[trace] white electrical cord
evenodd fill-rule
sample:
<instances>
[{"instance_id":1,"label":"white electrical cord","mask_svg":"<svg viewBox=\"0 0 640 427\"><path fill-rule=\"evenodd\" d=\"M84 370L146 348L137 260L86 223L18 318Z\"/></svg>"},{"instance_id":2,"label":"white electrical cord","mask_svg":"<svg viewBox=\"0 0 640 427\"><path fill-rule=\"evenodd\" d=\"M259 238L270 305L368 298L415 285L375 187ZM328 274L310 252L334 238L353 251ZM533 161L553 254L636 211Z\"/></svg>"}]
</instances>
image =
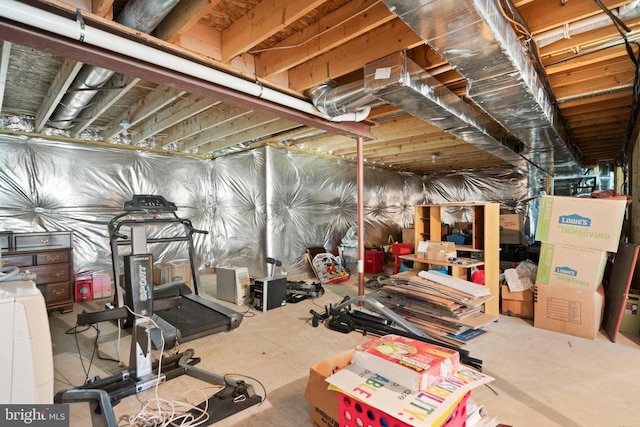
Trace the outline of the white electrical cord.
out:
<instances>
[{"instance_id":1,"label":"white electrical cord","mask_svg":"<svg viewBox=\"0 0 640 427\"><path fill-rule=\"evenodd\" d=\"M178 397L179 400L171 400L160 398L158 394L158 388L161 381L161 374L162 360L165 344L164 337L161 333L162 342L159 355L158 365L157 380L155 386L155 398L143 403L139 412L131 417L124 416L123 418L127 419L128 425L134 427L169 426L193 427L201 425L209 419L208 408L208 396L204 393L203 389L195 389L189 390ZM204 408L199 408L183 399L191 392L198 392L203 394L205 403ZM151 323L157 328L159 328L157 324L152 318L133 312L127 305L123 306L132 314L137 317L146 320ZM195 414L188 412L190 410L195 411Z\"/></svg>"}]
</instances>

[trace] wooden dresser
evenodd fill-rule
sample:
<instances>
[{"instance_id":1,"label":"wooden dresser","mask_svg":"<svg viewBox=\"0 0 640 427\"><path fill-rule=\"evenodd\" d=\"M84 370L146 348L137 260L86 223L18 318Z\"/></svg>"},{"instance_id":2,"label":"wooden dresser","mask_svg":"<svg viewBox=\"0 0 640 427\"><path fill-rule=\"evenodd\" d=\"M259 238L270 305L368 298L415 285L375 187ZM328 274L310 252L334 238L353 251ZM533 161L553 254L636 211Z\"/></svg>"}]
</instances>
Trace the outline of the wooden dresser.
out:
<instances>
[{"instance_id":1,"label":"wooden dresser","mask_svg":"<svg viewBox=\"0 0 640 427\"><path fill-rule=\"evenodd\" d=\"M35 282L44 297L48 311L59 310L63 312L68 312L73 310L74 273L73 268L72 232L48 232L44 233L14 233L10 235L10 243L7 248L3 248L1 260L3 266L18 266L22 272L30 272L36 275Z\"/></svg>"}]
</instances>

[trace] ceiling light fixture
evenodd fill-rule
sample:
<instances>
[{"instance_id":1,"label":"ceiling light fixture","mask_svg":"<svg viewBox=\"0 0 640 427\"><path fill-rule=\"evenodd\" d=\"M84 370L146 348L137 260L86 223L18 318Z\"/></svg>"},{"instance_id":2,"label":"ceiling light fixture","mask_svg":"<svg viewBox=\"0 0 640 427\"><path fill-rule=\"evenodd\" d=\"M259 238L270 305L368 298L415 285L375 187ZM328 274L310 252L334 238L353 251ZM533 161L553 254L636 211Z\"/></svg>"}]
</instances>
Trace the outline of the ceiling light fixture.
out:
<instances>
[{"instance_id":1,"label":"ceiling light fixture","mask_svg":"<svg viewBox=\"0 0 640 427\"><path fill-rule=\"evenodd\" d=\"M435 164L437 159L439 155L439 153L433 152L435 153L431 153L431 163L434 164Z\"/></svg>"}]
</instances>

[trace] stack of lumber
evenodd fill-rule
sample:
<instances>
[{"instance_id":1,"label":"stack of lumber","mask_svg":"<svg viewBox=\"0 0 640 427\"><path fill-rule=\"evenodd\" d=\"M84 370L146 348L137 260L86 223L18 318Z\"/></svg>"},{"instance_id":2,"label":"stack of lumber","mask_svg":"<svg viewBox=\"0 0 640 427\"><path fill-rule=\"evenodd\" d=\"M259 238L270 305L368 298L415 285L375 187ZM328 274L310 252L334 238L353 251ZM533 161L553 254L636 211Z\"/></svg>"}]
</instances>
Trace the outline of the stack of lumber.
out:
<instances>
[{"instance_id":1,"label":"stack of lumber","mask_svg":"<svg viewBox=\"0 0 640 427\"><path fill-rule=\"evenodd\" d=\"M464 346L469 340L484 334L482 327L497 320L497 316L486 315L483 311L483 304L493 297L488 288L471 282L439 273L427 271L408 271L391 276L391 283L381 288L391 297L384 303L400 315L434 338L459 346Z\"/></svg>"}]
</instances>

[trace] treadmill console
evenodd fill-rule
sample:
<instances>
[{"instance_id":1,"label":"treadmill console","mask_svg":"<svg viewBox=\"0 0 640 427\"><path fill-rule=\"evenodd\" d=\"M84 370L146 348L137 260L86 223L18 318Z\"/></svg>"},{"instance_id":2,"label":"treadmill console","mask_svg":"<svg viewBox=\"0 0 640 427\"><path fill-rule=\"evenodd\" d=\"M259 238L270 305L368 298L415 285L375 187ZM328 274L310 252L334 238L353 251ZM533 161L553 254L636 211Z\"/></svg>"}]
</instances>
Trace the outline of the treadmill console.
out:
<instances>
[{"instance_id":1,"label":"treadmill console","mask_svg":"<svg viewBox=\"0 0 640 427\"><path fill-rule=\"evenodd\" d=\"M176 205L172 202L167 201L163 196L155 195L134 195L132 200L124 202L124 211L165 212L175 212L177 209Z\"/></svg>"}]
</instances>

